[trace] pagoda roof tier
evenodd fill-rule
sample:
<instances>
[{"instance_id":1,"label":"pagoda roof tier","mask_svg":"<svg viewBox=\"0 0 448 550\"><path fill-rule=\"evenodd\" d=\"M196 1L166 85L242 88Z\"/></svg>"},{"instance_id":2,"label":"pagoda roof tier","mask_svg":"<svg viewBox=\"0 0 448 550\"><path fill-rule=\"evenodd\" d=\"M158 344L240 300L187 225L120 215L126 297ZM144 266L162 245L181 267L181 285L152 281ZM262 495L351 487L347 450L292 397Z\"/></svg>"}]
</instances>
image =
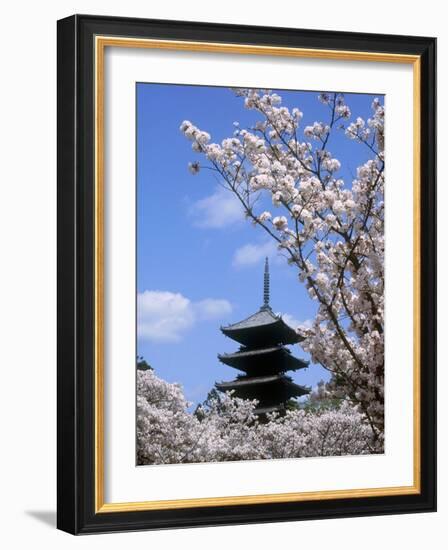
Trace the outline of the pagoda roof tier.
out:
<instances>
[{"instance_id":1,"label":"pagoda roof tier","mask_svg":"<svg viewBox=\"0 0 448 550\"><path fill-rule=\"evenodd\" d=\"M277 344L292 344L300 342L304 339L293 329L283 321L282 317L274 314L272 310L268 305L264 305L256 313L241 321L221 328L222 332L227 336L236 341L248 347L263 346L267 346Z\"/></svg>"},{"instance_id":2,"label":"pagoda roof tier","mask_svg":"<svg viewBox=\"0 0 448 550\"><path fill-rule=\"evenodd\" d=\"M283 400L304 395L309 393L310 389L296 384L288 377L280 374L257 377L241 377L232 381L216 383L216 387L221 391L227 391L234 390L236 396L246 399L258 399L260 403L269 402L276 403Z\"/></svg>"},{"instance_id":3,"label":"pagoda roof tier","mask_svg":"<svg viewBox=\"0 0 448 550\"><path fill-rule=\"evenodd\" d=\"M297 358L286 348L282 346L272 346L259 349L253 349L243 348L239 351L234 353L219 354L218 357L221 362L225 364L245 372L263 374L285 372L289 370L294 371L308 367L308 362Z\"/></svg>"}]
</instances>

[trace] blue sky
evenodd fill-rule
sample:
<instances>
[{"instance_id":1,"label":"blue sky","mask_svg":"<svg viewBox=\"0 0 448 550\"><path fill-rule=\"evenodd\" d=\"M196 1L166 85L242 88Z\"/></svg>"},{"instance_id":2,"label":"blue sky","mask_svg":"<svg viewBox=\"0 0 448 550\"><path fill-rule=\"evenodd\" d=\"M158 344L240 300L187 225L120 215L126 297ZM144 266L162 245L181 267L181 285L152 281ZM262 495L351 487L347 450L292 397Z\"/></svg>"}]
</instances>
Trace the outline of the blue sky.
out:
<instances>
[{"instance_id":1,"label":"blue sky","mask_svg":"<svg viewBox=\"0 0 448 550\"><path fill-rule=\"evenodd\" d=\"M238 121L243 128L258 119L255 112L244 109L242 101L229 88L137 83L137 261L138 327L137 350L155 369L157 375L168 381L181 383L189 400L199 404L217 380L230 380L239 372L218 362L216 354L237 349L238 345L220 333L219 327L242 319L253 313L262 305L263 271L264 256L268 255L271 263L271 308L292 321L305 322L313 318L317 304L309 298L295 271L276 251L260 229L245 221L230 192L223 191L212 172L205 170L194 176L188 172L188 162L203 159L191 150L191 145L179 130L180 123L186 119L210 133L213 141L219 142L233 133L233 121ZM330 138L328 148L343 164L339 176L351 183L358 166L368 159L367 149L346 138L340 130ZM289 108L297 107L304 113L302 128L314 121L328 121L328 108L317 101L318 92L277 91ZM371 115L370 107L375 95L345 94L354 119L359 115L366 119ZM311 364L307 370L292 374L297 383L314 386L319 380L329 378L328 373L318 365ZM306 353L297 345L292 350L296 356L309 359ZM269 209L274 213L275 209L269 201Z\"/></svg>"}]
</instances>

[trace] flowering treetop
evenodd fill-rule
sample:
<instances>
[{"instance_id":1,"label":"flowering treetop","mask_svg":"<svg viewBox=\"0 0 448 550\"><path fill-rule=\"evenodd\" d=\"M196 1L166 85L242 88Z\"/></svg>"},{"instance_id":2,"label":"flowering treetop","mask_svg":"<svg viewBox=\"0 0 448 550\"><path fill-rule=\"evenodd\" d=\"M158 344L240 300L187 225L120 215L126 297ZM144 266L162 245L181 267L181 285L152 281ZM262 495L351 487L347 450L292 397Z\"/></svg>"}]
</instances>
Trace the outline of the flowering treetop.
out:
<instances>
[{"instance_id":1,"label":"flowering treetop","mask_svg":"<svg viewBox=\"0 0 448 550\"><path fill-rule=\"evenodd\" d=\"M204 166L218 173L223 186L234 194L243 207L246 216L274 240L290 265L296 267L299 280L306 285L310 298L318 302L319 308L312 327L307 331L303 347L310 352L313 361L321 364L333 374L331 386L334 392L348 398L365 416L377 437L381 439L384 428L384 198L384 108L376 98L372 105L372 116L366 121L359 117L354 119L343 95L338 93L321 93L317 99L328 107L328 118L301 129L302 112L297 108L290 109L282 104L282 99L277 93L252 89L238 89L234 92L243 99L245 108L258 112L259 120L250 128L241 128L237 123L233 134L219 143L212 142L210 134L188 121L182 122L180 129L191 142L193 150L203 156L205 163L191 162L189 168L194 175ZM338 176L342 160L335 158L329 150L330 135L341 130L368 152L369 159L358 168L355 179L349 184ZM259 200L262 195L270 196L272 208L259 211Z\"/></svg>"},{"instance_id":2,"label":"flowering treetop","mask_svg":"<svg viewBox=\"0 0 448 550\"><path fill-rule=\"evenodd\" d=\"M310 413L303 410L288 411L285 416L271 415L269 423L260 423L255 412L257 401L235 398L230 393L212 395L193 415L187 411L188 404L179 385L168 383L158 378L152 370L138 371L137 376L137 464L163 464L258 459L291 458L356 454L366 454L382 452L381 446L376 442L371 429L361 414L357 412L346 401L339 409L323 410Z\"/></svg>"}]
</instances>

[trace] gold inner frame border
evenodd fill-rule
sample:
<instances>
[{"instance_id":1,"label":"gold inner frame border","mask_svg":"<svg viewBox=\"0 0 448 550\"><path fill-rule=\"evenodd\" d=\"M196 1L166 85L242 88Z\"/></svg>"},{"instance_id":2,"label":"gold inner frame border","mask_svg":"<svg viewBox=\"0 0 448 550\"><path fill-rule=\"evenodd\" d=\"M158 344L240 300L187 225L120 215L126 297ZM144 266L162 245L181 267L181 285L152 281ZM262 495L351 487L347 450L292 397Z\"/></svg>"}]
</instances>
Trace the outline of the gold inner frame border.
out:
<instances>
[{"instance_id":1,"label":"gold inner frame border","mask_svg":"<svg viewBox=\"0 0 448 550\"><path fill-rule=\"evenodd\" d=\"M94 395L95 401L95 457L94 461L95 495L95 513L100 513L159 510L269 503L276 503L421 494L421 429L420 416L421 398L420 375L420 314L421 310L420 279L421 268L420 261L421 224L420 209L420 185L421 145L420 141L421 109L420 91L421 87L421 56L375 52L364 52L237 44L133 38L113 36L96 36L94 42L95 80L95 171L94 178L95 192L94 219L95 233L95 266L94 285L95 317L94 321L95 333L94 375L95 385ZM414 312L413 335L413 485L406 486L307 492L300 492L151 501L108 503L104 501L104 280L104 56L106 47L138 48L216 53L224 53L295 57L321 59L413 64L413 234L413 292Z\"/></svg>"}]
</instances>

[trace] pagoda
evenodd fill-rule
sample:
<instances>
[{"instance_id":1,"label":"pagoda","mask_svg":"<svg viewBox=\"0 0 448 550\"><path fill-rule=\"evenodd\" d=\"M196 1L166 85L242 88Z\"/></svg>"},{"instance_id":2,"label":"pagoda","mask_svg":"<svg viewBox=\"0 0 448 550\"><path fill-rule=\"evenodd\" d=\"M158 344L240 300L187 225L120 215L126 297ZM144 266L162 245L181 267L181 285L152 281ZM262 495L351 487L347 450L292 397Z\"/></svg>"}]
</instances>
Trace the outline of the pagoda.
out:
<instances>
[{"instance_id":1,"label":"pagoda","mask_svg":"<svg viewBox=\"0 0 448 550\"><path fill-rule=\"evenodd\" d=\"M257 312L242 321L221 328L222 333L240 344L238 351L227 354L219 354L218 357L221 362L242 372L234 380L227 382L216 382L215 387L222 392L233 390L236 397L247 399L257 399L258 403L255 413L261 415L276 411L282 413L286 410L286 403L292 398L308 394L311 388L295 384L290 377L286 375L286 371L296 371L308 367L308 362L295 357L286 346L300 342L305 339L284 322L281 316L274 313L270 306L269 277L268 257L265 259L263 304Z\"/></svg>"}]
</instances>

